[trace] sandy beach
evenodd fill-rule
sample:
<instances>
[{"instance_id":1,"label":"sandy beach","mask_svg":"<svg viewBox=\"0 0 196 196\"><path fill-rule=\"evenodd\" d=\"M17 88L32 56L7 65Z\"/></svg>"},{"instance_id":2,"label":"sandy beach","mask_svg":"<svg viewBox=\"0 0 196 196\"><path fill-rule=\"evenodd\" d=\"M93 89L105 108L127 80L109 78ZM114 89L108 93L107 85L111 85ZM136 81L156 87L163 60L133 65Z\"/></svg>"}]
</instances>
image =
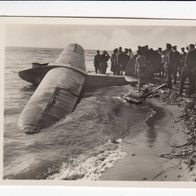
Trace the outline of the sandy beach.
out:
<instances>
[{"instance_id":1,"label":"sandy beach","mask_svg":"<svg viewBox=\"0 0 196 196\"><path fill-rule=\"evenodd\" d=\"M123 151L127 154L126 157L119 160L114 164L114 167L108 169L102 174L101 180L141 181L190 181L191 179L188 171L186 166L180 157L172 159L170 155L175 155L178 146L183 146L187 141L187 137L183 130L183 121L177 121L177 117L182 113L182 108L175 104L168 104L154 98L148 100L147 101L156 112L152 117L150 117L146 123L148 125L147 129L140 134L135 137L129 136L125 137L120 145Z\"/></svg>"}]
</instances>

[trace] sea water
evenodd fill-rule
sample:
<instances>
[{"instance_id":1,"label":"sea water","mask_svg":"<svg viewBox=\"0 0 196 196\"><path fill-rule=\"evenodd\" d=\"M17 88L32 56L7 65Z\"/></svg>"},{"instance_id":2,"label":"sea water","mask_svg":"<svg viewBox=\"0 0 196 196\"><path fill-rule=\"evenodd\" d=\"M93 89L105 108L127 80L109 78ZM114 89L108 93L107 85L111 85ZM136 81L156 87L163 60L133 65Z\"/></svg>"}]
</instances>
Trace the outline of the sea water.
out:
<instances>
[{"instance_id":1,"label":"sea water","mask_svg":"<svg viewBox=\"0 0 196 196\"><path fill-rule=\"evenodd\" d=\"M35 87L19 78L18 72L25 69L31 68L32 62L47 63L53 64L63 49L40 48L6 48L5 57L5 86L4 109L4 140L3 173L4 179L42 179L83 180L98 180L102 172L113 165L117 160L126 156L126 155L120 147L118 143L126 136L132 134L134 136L148 129L145 123L147 119L151 116L153 112L149 106L129 104L120 98L120 94L126 94L129 90L129 85L100 88L94 91L87 92L78 104L74 111L49 128L44 129L39 133L31 135L27 135L17 128L17 122L20 114L35 90ZM94 72L93 59L96 51L86 49L85 54L86 66L88 72ZM110 72L110 63L107 71Z\"/></svg>"}]
</instances>

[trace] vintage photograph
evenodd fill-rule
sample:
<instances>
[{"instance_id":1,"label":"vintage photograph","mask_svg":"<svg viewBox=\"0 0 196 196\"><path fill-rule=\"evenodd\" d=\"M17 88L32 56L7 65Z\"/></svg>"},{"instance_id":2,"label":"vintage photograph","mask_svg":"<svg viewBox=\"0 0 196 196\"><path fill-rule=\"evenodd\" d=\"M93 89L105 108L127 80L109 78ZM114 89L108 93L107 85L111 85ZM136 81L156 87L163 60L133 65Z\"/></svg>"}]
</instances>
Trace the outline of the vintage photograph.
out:
<instances>
[{"instance_id":1,"label":"vintage photograph","mask_svg":"<svg viewBox=\"0 0 196 196\"><path fill-rule=\"evenodd\" d=\"M31 19L15 23L10 17L9 23L5 24L4 67L4 119L3 142L3 180L21 180L106 181L196 181L196 88L196 21L176 20L122 19L84 18L44 19L35 20Z\"/></svg>"}]
</instances>

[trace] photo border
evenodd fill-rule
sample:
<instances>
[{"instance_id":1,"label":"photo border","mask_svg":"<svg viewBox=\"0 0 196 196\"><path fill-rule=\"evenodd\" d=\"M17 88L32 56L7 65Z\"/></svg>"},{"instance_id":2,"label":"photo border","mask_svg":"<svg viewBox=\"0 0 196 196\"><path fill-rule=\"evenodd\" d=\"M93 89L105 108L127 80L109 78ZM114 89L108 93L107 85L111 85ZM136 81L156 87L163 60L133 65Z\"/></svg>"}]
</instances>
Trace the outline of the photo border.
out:
<instances>
[{"instance_id":1,"label":"photo border","mask_svg":"<svg viewBox=\"0 0 196 196\"><path fill-rule=\"evenodd\" d=\"M99 17L40 17L32 17L0 17L0 39L1 43L4 43L0 47L0 64L4 65L4 60L5 50L4 52L5 44L5 29L7 24L47 24L45 23L52 25L73 24L71 25L78 24L79 19L85 21L82 25L89 24L89 20L96 20L96 25L109 25L106 23L102 24L103 20L104 20L112 25L114 20L115 24L113 25L140 25L144 26L144 22L148 26L153 23L153 26L160 26L165 25L166 22L170 24L166 25L173 26L175 22L175 26L196 26L196 20L190 19L185 19L187 20L181 19L162 19L152 18L148 19L134 18L109 17L111 18ZM72 181L42 180L1 180L0 182L1 185L23 185L34 186L32 185L41 186L73 186L82 186L86 187L87 186L94 187L98 186L98 187L102 186L111 187L130 187L151 188L158 188L156 187L163 188L195 188L195 182L170 182L166 181L166 182L136 181L92 181L84 182L86 181ZM2 92L0 95L1 102L0 107L4 108L4 103L3 104L4 96L4 69L2 65L0 69L1 79L1 83L0 87ZM3 132L4 128L3 125L4 123L1 123L0 127L2 131L0 142L3 141ZM0 169L1 175L1 179L2 179L3 163L2 159L1 161ZM2 142L0 154L2 155L1 158L3 159L3 142ZM131 24L123 24L122 21L128 22L128 20L134 22ZM143 24L138 24L138 20L143 20ZM3 122L3 113L4 109L1 114L1 118L2 122ZM154 25L154 22L159 22L159 24ZM65 21L69 20L69 22L65 24ZM176 25L177 22L180 25ZM81 20L79 24L81 25Z\"/></svg>"}]
</instances>

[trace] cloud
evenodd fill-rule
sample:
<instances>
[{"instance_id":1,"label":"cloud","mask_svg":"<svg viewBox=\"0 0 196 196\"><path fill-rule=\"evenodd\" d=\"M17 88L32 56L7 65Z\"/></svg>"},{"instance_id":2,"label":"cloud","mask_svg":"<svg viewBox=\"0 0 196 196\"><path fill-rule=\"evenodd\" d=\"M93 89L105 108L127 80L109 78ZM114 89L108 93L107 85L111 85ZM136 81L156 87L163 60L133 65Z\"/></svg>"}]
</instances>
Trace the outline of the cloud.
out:
<instances>
[{"instance_id":1,"label":"cloud","mask_svg":"<svg viewBox=\"0 0 196 196\"><path fill-rule=\"evenodd\" d=\"M181 46L196 42L195 41L196 27L192 27L152 26L106 26L87 25L85 26L77 25L30 25L14 24L16 25L8 25L6 33L6 46L15 46L38 47L48 47L63 48L67 45L74 42L81 44L85 49L99 49L101 50L108 49L106 50L113 49L120 46L128 48L136 49L138 45L148 45L154 48L160 47L164 47L167 42Z\"/></svg>"}]
</instances>

